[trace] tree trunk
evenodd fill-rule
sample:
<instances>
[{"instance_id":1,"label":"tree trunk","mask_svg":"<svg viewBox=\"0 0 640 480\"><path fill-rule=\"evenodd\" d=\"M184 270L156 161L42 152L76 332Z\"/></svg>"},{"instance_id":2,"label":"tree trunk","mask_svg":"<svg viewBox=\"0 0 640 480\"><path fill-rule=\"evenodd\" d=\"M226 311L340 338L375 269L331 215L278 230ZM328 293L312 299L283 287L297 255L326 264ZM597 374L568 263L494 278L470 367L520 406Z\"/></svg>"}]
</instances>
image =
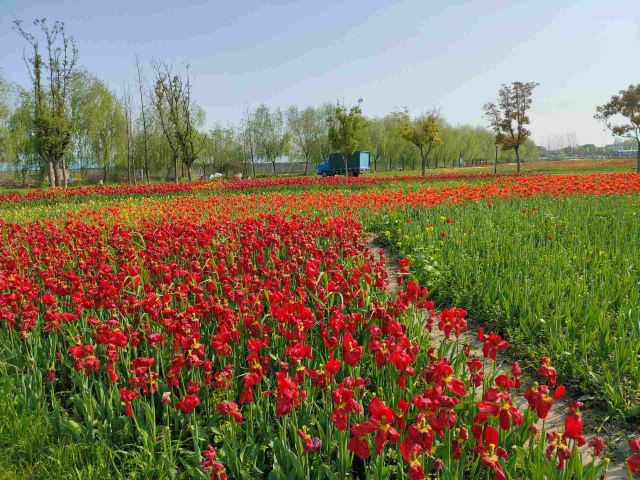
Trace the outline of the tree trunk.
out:
<instances>
[{"instance_id":1,"label":"tree trunk","mask_svg":"<svg viewBox=\"0 0 640 480\"><path fill-rule=\"evenodd\" d=\"M129 152L127 154L127 171L128 183L131 184L132 184L131 165L131 160Z\"/></svg>"},{"instance_id":2,"label":"tree trunk","mask_svg":"<svg viewBox=\"0 0 640 480\"><path fill-rule=\"evenodd\" d=\"M187 176L188 181L191 182L192 180L192 166L191 164L187 164L186 166Z\"/></svg>"},{"instance_id":3,"label":"tree trunk","mask_svg":"<svg viewBox=\"0 0 640 480\"><path fill-rule=\"evenodd\" d=\"M175 183L178 183L178 159L177 155L174 154L173 156L174 170L174 179Z\"/></svg>"},{"instance_id":4,"label":"tree trunk","mask_svg":"<svg viewBox=\"0 0 640 480\"><path fill-rule=\"evenodd\" d=\"M48 160L47 163L48 176L49 186L51 188L55 188L56 186L56 181L55 170L54 165L52 160Z\"/></svg>"},{"instance_id":5,"label":"tree trunk","mask_svg":"<svg viewBox=\"0 0 640 480\"><path fill-rule=\"evenodd\" d=\"M271 161L272 164L273 176L276 177L276 164L275 159Z\"/></svg>"},{"instance_id":6,"label":"tree trunk","mask_svg":"<svg viewBox=\"0 0 640 480\"><path fill-rule=\"evenodd\" d=\"M426 175L426 171L427 165L426 160L427 160L426 156L423 151L423 147L421 145L420 147L420 151L422 162L422 176L425 177Z\"/></svg>"},{"instance_id":7,"label":"tree trunk","mask_svg":"<svg viewBox=\"0 0 640 480\"><path fill-rule=\"evenodd\" d=\"M308 170L309 160L308 156L305 156L305 163L304 176L307 176L308 174Z\"/></svg>"},{"instance_id":8,"label":"tree trunk","mask_svg":"<svg viewBox=\"0 0 640 480\"><path fill-rule=\"evenodd\" d=\"M59 166L57 160L53 160L53 167L55 182L55 186L60 188L61 184L61 178Z\"/></svg>"},{"instance_id":9,"label":"tree trunk","mask_svg":"<svg viewBox=\"0 0 640 480\"><path fill-rule=\"evenodd\" d=\"M106 161L104 164L103 173L103 184L105 184L107 183L108 169Z\"/></svg>"},{"instance_id":10,"label":"tree trunk","mask_svg":"<svg viewBox=\"0 0 640 480\"><path fill-rule=\"evenodd\" d=\"M498 155L498 150L499 146L497 145L495 145L495 154L494 171L494 175L498 174L497 173Z\"/></svg>"},{"instance_id":11,"label":"tree trunk","mask_svg":"<svg viewBox=\"0 0 640 480\"><path fill-rule=\"evenodd\" d=\"M521 170L520 162L519 149L519 145L516 145L514 148L516 156L517 168L517 173L519 174Z\"/></svg>"},{"instance_id":12,"label":"tree trunk","mask_svg":"<svg viewBox=\"0 0 640 480\"><path fill-rule=\"evenodd\" d=\"M348 177L349 174L348 169L348 157L344 154L343 153L343 158L345 167L344 169L345 177Z\"/></svg>"},{"instance_id":13,"label":"tree trunk","mask_svg":"<svg viewBox=\"0 0 640 480\"><path fill-rule=\"evenodd\" d=\"M65 188L69 187L68 186L68 180L66 164L64 157L61 160L62 164L61 173L62 173L61 177L62 185Z\"/></svg>"}]
</instances>

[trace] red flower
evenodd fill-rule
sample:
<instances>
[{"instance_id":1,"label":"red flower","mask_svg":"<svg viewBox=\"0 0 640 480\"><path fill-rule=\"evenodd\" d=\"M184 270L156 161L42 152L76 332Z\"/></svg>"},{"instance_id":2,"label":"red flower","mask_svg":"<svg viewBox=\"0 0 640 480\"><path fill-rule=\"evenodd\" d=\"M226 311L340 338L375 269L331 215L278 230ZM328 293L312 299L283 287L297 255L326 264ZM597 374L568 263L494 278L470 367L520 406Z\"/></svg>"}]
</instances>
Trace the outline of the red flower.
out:
<instances>
[{"instance_id":1,"label":"red flower","mask_svg":"<svg viewBox=\"0 0 640 480\"><path fill-rule=\"evenodd\" d=\"M291 412L293 408L297 408L301 402L306 397L306 393L304 390L300 390L295 381L287 376L286 372L276 372L277 384L277 396L276 414L279 416L285 415Z\"/></svg>"},{"instance_id":2,"label":"red flower","mask_svg":"<svg viewBox=\"0 0 640 480\"><path fill-rule=\"evenodd\" d=\"M558 432L548 432L546 436L547 436L548 445L546 451L547 460L552 461L555 455L558 461L557 469L563 469L567 460L571 459L572 451L568 446L566 441L566 437Z\"/></svg>"},{"instance_id":3,"label":"red flower","mask_svg":"<svg viewBox=\"0 0 640 480\"><path fill-rule=\"evenodd\" d=\"M501 430L509 431L512 425L521 425L523 421L519 410L512 405L509 395L494 388L489 388L483 397L483 401L479 402L477 406L480 414L489 414L494 417L498 417Z\"/></svg>"},{"instance_id":4,"label":"red flower","mask_svg":"<svg viewBox=\"0 0 640 480\"><path fill-rule=\"evenodd\" d=\"M348 450L355 453L358 457L364 459L370 457L370 452L369 445L367 440L364 436L360 436L352 435L348 443Z\"/></svg>"},{"instance_id":5,"label":"red flower","mask_svg":"<svg viewBox=\"0 0 640 480\"><path fill-rule=\"evenodd\" d=\"M195 395L187 394L179 400L176 404L176 409L180 410L185 414L192 412L200 403L200 399Z\"/></svg>"},{"instance_id":6,"label":"red flower","mask_svg":"<svg viewBox=\"0 0 640 480\"><path fill-rule=\"evenodd\" d=\"M119 390L120 401L124 403L125 407L125 414L130 418L133 414L132 406L131 402L136 398L140 396L140 393L136 391L133 391L121 388Z\"/></svg>"},{"instance_id":7,"label":"red flower","mask_svg":"<svg viewBox=\"0 0 640 480\"><path fill-rule=\"evenodd\" d=\"M349 332L346 332L343 337L343 360L350 366L354 367L362 357L363 347L358 345L357 341L353 337Z\"/></svg>"},{"instance_id":8,"label":"red flower","mask_svg":"<svg viewBox=\"0 0 640 480\"><path fill-rule=\"evenodd\" d=\"M569 405L569 412L565 419L565 437L575 440L579 446L585 445L586 440L583 434L583 423L582 414L580 410L584 405L582 402L572 401Z\"/></svg>"},{"instance_id":9,"label":"red flower","mask_svg":"<svg viewBox=\"0 0 640 480\"><path fill-rule=\"evenodd\" d=\"M216 404L216 411L221 414L230 416L234 419L236 423L242 423L243 419L242 413L238 409L237 403L228 401L226 402L221 402Z\"/></svg>"},{"instance_id":10,"label":"red flower","mask_svg":"<svg viewBox=\"0 0 640 480\"><path fill-rule=\"evenodd\" d=\"M355 412L360 414L362 411L361 407L358 402L354 399L355 393L354 391L343 387L337 387L332 393L332 397L334 408L332 415L332 420L335 424L337 429L343 431L348 429L348 421L347 414Z\"/></svg>"},{"instance_id":11,"label":"red flower","mask_svg":"<svg viewBox=\"0 0 640 480\"><path fill-rule=\"evenodd\" d=\"M553 366L552 368L550 357L541 357L540 360L542 364L537 371L538 375L548 380L548 384L552 387L556 385L557 379L557 372Z\"/></svg>"},{"instance_id":12,"label":"red flower","mask_svg":"<svg viewBox=\"0 0 640 480\"><path fill-rule=\"evenodd\" d=\"M404 440L400 445L400 448L403 459L409 465L408 472L409 480L425 480L425 473L419 458L423 451L421 445Z\"/></svg>"},{"instance_id":13,"label":"red flower","mask_svg":"<svg viewBox=\"0 0 640 480\"><path fill-rule=\"evenodd\" d=\"M376 454L380 455L388 439L393 443L397 442L400 435L392 426L395 416L394 410L386 405L379 397L374 397L369 404L369 421L353 425L351 432L353 436L362 437L372 432L376 432L375 440L376 450ZM360 452L364 451L361 442L354 442ZM368 444L367 446L367 457L368 455ZM366 458L358 454L362 458Z\"/></svg>"},{"instance_id":14,"label":"red flower","mask_svg":"<svg viewBox=\"0 0 640 480\"><path fill-rule=\"evenodd\" d=\"M444 333L446 339L448 340L452 331L455 330L455 337L458 338L463 330L467 329L467 324L466 320L467 312L461 308L445 309L438 315L438 329Z\"/></svg>"},{"instance_id":15,"label":"red flower","mask_svg":"<svg viewBox=\"0 0 640 480\"><path fill-rule=\"evenodd\" d=\"M478 329L478 340L483 343L482 351L485 358L489 358L495 361L498 350L506 350L509 346L509 342L505 341L498 335L494 333L485 334L482 327Z\"/></svg>"},{"instance_id":16,"label":"red flower","mask_svg":"<svg viewBox=\"0 0 640 480\"><path fill-rule=\"evenodd\" d=\"M494 471L496 480L506 480L506 477L499 462L500 458L509 458L507 453L503 448L497 447L499 431L490 425L485 425L484 429L483 442L482 442L474 448L474 452L480 455L482 463L486 465Z\"/></svg>"},{"instance_id":17,"label":"red flower","mask_svg":"<svg viewBox=\"0 0 640 480\"><path fill-rule=\"evenodd\" d=\"M227 475L224 467L222 463L216 460L216 452L215 448L211 444L202 454L205 459L199 463L205 472L209 473L210 477L210 480L227 480Z\"/></svg>"},{"instance_id":18,"label":"red flower","mask_svg":"<svg viewBox=\"0 0 640 480\"><path fill-rule=\"evenodd\" d=\"M603 450L605 449L606 445L604 439L601 437L597 436L588 442L589 446L593 448L593 457L597 457L601 456Z\"/></svg>"},{"instance_id":19,"label":"red flower","mask_svg":"<svg viewBox=\"0 0 640 480\"><path fill-rule=\"evenodd\" d=\"M302 429L297 429L296 433L300 438L303 442L304 446L304 453L311 453L320 451L322 447L322 441L317 437L313 437L307 433L307 429L305 425Z\"/></svg>"},{"instance_id":20,"label":"red flower","mask_svg":"<svg viewBox=\"0 0 640 480\"><path fill-rule=\"evenodd\" d=\"M627 466L632 475L640 471L640 437L638 437L629 441L629 447L633 453L627 460Z\"/></svg>"},{"instance_id":21,"label":"red flower","mask_svg":"<svg viewBox=\"0 0 640 480\"><path fill-rule=\"evenodd\" d=\"M566 390L563 385L559 385L554 391L553 395L550 395L549 387L545 385L541 385L533 384L535 385L525 391L524 396L528 402L529 408L535 411L540 419L545 419L547 416L553 404L554 400L558 400L564 396Z\"/></svg>"},{"instance_id":22,"label":"red flower","mask_svg":"<svg viewBox=\"0 0 640 480\"><path fill-rule=\"evenodd\" d=\"M437 393L444 394L445 388L454 394L462 396L466 395L466 389L464 383L459 379L453 376L454 370L449 364L446 358L442 358L435 363L429 365L427 373L427 380L433 383Z\"/></svg>"}]
</instances>

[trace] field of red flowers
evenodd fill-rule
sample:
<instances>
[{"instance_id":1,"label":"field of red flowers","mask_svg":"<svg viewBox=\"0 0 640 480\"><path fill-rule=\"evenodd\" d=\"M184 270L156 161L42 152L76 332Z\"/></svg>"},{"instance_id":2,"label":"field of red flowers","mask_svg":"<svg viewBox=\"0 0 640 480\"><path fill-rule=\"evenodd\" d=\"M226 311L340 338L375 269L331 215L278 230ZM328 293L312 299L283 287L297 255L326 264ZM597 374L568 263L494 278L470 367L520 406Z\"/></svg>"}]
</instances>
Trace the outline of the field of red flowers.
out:
<instances>
[{"instance_id":1,"label":"field of red flowers","mask_svg":"<svg viewBox=\"0 0 640 480\"><path fill-rule=\"evenodd\" d=\"M468 327L464 305L437 310L424 287L417 283L407 259L398 259L399 289L391 291L385 259L372 255L361 223L384 210L525 196L620 195L640 192L640 176L631 174L501 178L491 182L441 188L350 191L207 193L166 199L129 201L96 210L81 210L61 221L0 222L0 373L17 380L15 395L25 407L44 410L55 436L83 446L101 442L113 448L112 460L93 459L98 469L68 473L70 478L357 478L396 479L602 478L609 462L601 458L605 444L601 437L585 438L580 402L572 402L561 429L549 429L544 421L565 390L549 358L542 358L535 383L524 380L518 363L503 359L510 344L498 334L477 330L477 348L460 339ZM82 195L148 194L144 187L114 187L111 192L84 190ZM279 186L258 181L241 185L223 183L221 190ZM631 473L640 469L640 453L633 453L628 464ZM182 191L174 185L154 188L165 193ZM590 461L582 459L585 449L591 450ZM640 450L638 439L631 450Z\"/></svg>"}]
</instances>

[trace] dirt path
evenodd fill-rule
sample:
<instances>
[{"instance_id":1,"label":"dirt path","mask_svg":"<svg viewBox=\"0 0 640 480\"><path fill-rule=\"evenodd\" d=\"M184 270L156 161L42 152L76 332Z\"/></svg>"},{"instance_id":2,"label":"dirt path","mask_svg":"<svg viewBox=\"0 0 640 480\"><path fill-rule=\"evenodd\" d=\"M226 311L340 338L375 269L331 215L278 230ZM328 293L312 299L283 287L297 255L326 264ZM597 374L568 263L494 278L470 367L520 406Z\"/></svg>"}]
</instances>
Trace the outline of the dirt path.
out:
<instances>
[{"instance_id":1,"label":"dirt path","mask_svg":"<svg viewBox=\"0 0 640 480\"><path fill-rule=\"evenodd\" d=\"M396 259L386 250L377 244L375 235L370 234L366 236L368 250L373 253L375 260L385 257L385 267L389 280L388 290L395 292L399 287ZM628 480L625 458L628 454L625 438L616 438L616 447L614 452L614 458L609 465L606 480ZM564 420L568 412L570 399L566 397L556 401L545 422L546 432L564 429ZM479 358L483 358L481 349L482 345L474 334L467 330L460 335L460 344L469 344L472 354ZM497 372L509 373L514 358L503 359L497 365ZM438 329L434 329L431 336L433 346L437 347L444 339L444 335ZM586 444L582 449L583 464L588 464L593 458ZM521 395L516 398L518 402L517 408L522 411L526 410L528 406L526 401ZM533 379L522 377L523 385L532 384ZM596 434L589 434L587 421L584 428L587 430L587 439L590 440ZM543 421L539 420L537 424L538 428L542 428ZM489 369L489 362L485 359L485 368Z\"/></svg>"}]
</instances>

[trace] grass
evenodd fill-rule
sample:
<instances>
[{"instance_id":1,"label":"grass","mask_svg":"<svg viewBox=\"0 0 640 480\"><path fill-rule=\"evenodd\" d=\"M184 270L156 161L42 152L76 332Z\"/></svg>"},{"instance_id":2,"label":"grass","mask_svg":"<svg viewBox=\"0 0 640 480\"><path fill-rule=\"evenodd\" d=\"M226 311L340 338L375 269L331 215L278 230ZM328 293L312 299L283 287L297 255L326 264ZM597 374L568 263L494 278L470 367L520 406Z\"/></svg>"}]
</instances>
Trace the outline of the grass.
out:
<instances>
[{"instance_id":1,"label":"grass","mask_svg":"<svg viewBox=\"0 0 640 480\"><path fill-rule=\"evenodd\" d=\"M541 161L523 162L521 166L521 173L553 174L555 173L562 174L574 173L579 174L622 172L633 171L636 164L634 159L611 159L595 160L586 159L580 160ZM494 173L494 168L493 164L488 165L453 168L446 168L428 169L427 174L445 174L458 173L462 174L475 173ZM399 171L384 171L372 172L368 175L376 176L407 175L421 175L421 169ZM509 163L507 164L499 164L497 170L498 174L511 174L516 173L516 163Z\"/></svg>"},{"instance_id":2,"label":"grass","mask_svg":"<svg viewBox=\"0 0 640 480\"><path fill-rule=\"evenodd\" d=\"M376 226L379 231L385 231L402 254L410 254L420 265L422 275L432 286L432 293L440 304L464 305L473 318L507 333L532 360L543 355L552 355L562 376L586 394L596 394L591 400L605 400L610 411L623 416L640 416L640 196L625 197L572 197L564 199L539 198L522 200L484 202L459 206L441 206L430 209L419 209L409 214L411 222L406 224L404 215L391 215ZM446 223L447 218L455 219L455 223Z\"/></svg>"}]
</instances>

